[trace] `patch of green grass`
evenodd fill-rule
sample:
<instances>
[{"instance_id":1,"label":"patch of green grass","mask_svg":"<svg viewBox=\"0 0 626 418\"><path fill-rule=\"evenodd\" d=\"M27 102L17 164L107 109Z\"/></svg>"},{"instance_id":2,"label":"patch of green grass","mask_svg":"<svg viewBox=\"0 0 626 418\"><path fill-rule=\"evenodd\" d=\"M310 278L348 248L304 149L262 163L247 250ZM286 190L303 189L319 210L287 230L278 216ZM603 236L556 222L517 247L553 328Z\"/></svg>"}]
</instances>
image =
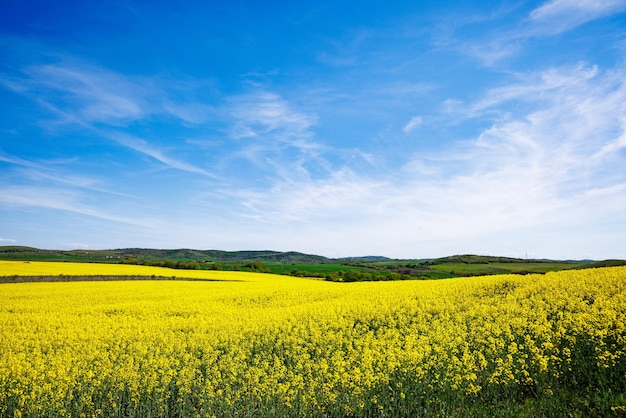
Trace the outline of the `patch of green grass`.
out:
<instances>
[{"instance_id":1,"label":"patch of green grass","mask_svg":"<svg viewBox=\"0 0 626 418\"><path fill-rule=\"evenodd\" d=\"M572 262L523 262L519 263L497 263L479 264L451 263L437 264L429 266L431 270L442 272L446 272L456 276L473 275L508 274L514 273L518 274L531 273L544 273L552 271L558 271L568 269L578 268L586 263Z\"/></svg>"}]
</instances>

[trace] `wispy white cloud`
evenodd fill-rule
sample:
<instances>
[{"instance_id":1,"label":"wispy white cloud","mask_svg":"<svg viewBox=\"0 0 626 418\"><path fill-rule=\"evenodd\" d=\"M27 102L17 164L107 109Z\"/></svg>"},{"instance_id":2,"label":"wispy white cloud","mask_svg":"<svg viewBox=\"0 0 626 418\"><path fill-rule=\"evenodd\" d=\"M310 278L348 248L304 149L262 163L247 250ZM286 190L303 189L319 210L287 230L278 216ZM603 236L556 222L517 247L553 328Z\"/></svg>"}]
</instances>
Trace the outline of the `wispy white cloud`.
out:
<instances>
[{"instance_id":1,"label":"wispy white cloud","mask_svg":"<svg viewBox=\"0 0 626 418\"><path fill-rule=\"evenodd\" d=\"M624 134L617 138L607 143L591 157L595 160L602 160L607 157L615 156L617 153L623 149L626 149L626 126L623 127Z\"/></svg>"},{"instance_id":2,"label":"wispy white cloud","mask_svg":"<svg viewBox=\"0 0 626 418\"><path fill-rule=\"evenodd\" d=\"M185 122L192 124L202 124L215 118L216 111L214 107L200 102L186 102L184 103L168 101L162 105L165 112L178 118Z\"/></svg>"},{"instance_id":3,"label":"wispy white cloud","mask_svg":"<svg viewBox=\"0 0 626 418\"><path fill-rule=\"evenodd\" d=\"M18 241L14 239L6 238L0 238L0 242L7 243L17 243Z\"/></svg>"},{"instance_id":4,"label":"wispy white cloud","mask_svg":"<svg viewBox=\"0 0 626 418\"><path fill-rule=\"evenodd\" d=\"M0 186L0 206L9 207L20 207L50 209L77 214L108 221L112 221L117 223L145 227L154 227L162 222L156 219L145 217L131 217L108 212L101 209L95 208L83 202L85 198L82 194L66 189L46 187L24 186Z\"/></svg>"},{"instance_id":5,"label":"wispy white cloud","mask_svg":"<svg viewBox=\"0 0 626 418\"><path fill-rule=\"evenodd\" d=\"M163 150L148 142L143 139L134 137L126 134L113 133L108 135L110 139L122 145L154 159L160 162L168 167L212 178L217 178L216 175L202 168L175 158L166 155Z\"/></svg>"},{"instance_id":6,"label":"wispy white cloud","mask_svg":"<svg viewBox=\"0 0 626 418\"><path fill-rule=\"evenodd\" d=\"M238 122L233 136L237 138L254 137L271 133L283 140L288 142L304 138L310 137L309 128L315 124L315 117L291 109L288 102L275 93L262 91L232 98L233 105L230 112Z\"/></svg>"},{"instance_id":7,"label":"wispy white cloud","mask_svg":"<svg viewBox=\"0 0 626 418\"><path fill-rule=\"evenodd\" d=\"M148 91L136 83L131 82L127 79L112 72L96 67L77 64L47 64L27 67L24 71L26 77L22 81L22 87L35 94L41 93L43 89L58 92L64 96L57 96L65 105L65 111L72 111L83 120L89 122L98 122L117 123L125 121L141 119L150 113L151 104L147 101Z\"/></svg>"},{"instance_id":8,"label":"wispy white cloud","mask_svg":"<svg viewBox=\"0 0 626 418\"><path fill-rule=\"evenodd\" d=\"M563 32L590 21L617 13L626 10L626 0L550 0L530 12L529 19L532 25L532 33L537 34L554 35Z\"/></svg>"},{"instance_id":9,"label":"wispy white cloud","mask_svg":"<svg viewBox=\"0 0 626 418\"><path fill-rule=\"evenodd\" d=\"M232 122L230 133L230 138L234 141L235 151L231 154L231 158L244 158L260 167L270 167L276 176L286 178L302 176L308 177L309 173L308 165L315 162L317 167L326 166L322 154L328 149L316 140L312 129L317 121L316 116L294 108L289 102L279 95L268 91L258 91L230 98L229 103L226 109Z\"/></svg>"},{"instance_id":10,"label":"wispy white cloud","mask_svg":"<svg viewBox=\"0 0 626 418\"><path fill-rule=\"evenodd\" d=\"M0 162L8 163L19 168L19 177L24 180L28 180L35 183L46 183L48 182L69 187L110 194L125 197L133 197L105 187L104 182L101 178L80 174L75 171L70 171L79 163L77 159L69 159L37 161L28 160L13 156L6 155L0 151Z\"/></svg>"},{"instance_id":11,"label":"wispy white cloud","mask_svg":"<svg viewBox=\"0 0 626 418\"><path fill-rule=\"evenodd\" d=\"M415 129L422 124L422 117L418 116L413 116L409 121L403 128L404 133L409 133Z\"/></svg>"},{"instance_id":12,"label":"wispy white cloud","mask_svg":"<svg viewBox=\"0 0 626 418\"><path fill-rule=\"evenodd\" d=\"M16 68L12 75L0 74L0 85L32 99L62 117L63 122L82 124L104 124L118 127L156 115L172 116L183 122L198 125L215 118L214 107L197 99L198 91L211 91L210 84L203 80L170 80L155 76L132 77L70 57L65 57L46 64L25 64L20 68Z\"/></svg>"},{"instance_id":13,"label":"wispy white cloud","mask_svg":"<svg viewBox=\"0 0 626 418\"><path fill-rule=\"evenodd\" d=\"M529 40L558 35L573 29L586 23L626 11L626 0L608 0L604 1L588 0L548 0L531 11L526 18L504 25L489 26L486 32L479 30L475 32L467 39L459 37L456 32L463 28L475 25L477 21L491 20L495 21L503 19L517 8L502 9L499 13L492 14L487 17L479 15L475 16L465 16L447 25L453 28L446 31L446 35L437 41L437 46L445 48L451 48L465 55L469 55L478 59L485 65L491 67L499 64L508 57L519 55L526 47Z\"/></svg>"},{"instance_id":14,"label":"wispy white cloud","mask_svg":"<svg viewBox=\"0 0 626 418\"><path fill-rule=\"evenodd\" d=\"M589 66L581 63L575 67L569 70L553 68L537 72L517 74L517 82L509 82L506 86L496 87L488 90L484 97L472 105L471 110L468 114L474 116L487 110L498 109L500 105L513 101L531 103L545 102L551 100L553 92L557 91L578 89L586 87L586 82L598 75L598 66Z\"/></svg>"}]
</instances>

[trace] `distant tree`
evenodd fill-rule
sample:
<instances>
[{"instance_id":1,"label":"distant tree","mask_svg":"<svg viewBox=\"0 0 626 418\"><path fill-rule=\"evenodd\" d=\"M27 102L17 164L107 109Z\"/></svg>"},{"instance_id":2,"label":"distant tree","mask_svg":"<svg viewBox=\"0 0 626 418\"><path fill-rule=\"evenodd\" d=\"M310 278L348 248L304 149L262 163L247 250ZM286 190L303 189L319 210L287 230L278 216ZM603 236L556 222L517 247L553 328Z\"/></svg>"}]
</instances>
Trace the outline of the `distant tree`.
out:
<instances>
[{"instance_id":1,"label":"distant tree","mask_svg":"<svg viewBox=\"0 0 626 418\"><path fill-rule=\"evenodd\" d=\"M339 282L343 281L343 278L338 275L339 274L332 272L334 273L327 273L325 276L326 281Z\"/></svg>"},{"instance_id":2,"label":"distant tree","mask_svg":"<svg viewBox=\"0 0 626 418\"><path fill-rule=\"evenodd\" d=\"M260 261L254 261L248 263L244 265L244 268L257 272L269 272L270 270L268 266L264 263Z\"/></svg>"},{"instance_id":3,"label":"distant tree","mask_svg":"<svg viewBox=\"0 0 626 418\"><path fill-rule=\"evenodd\" d=\"M348 270L344 275L344 281L347 282L353 282L361 280L361 273L355 270Z\"/></svg>"}]
</instances>

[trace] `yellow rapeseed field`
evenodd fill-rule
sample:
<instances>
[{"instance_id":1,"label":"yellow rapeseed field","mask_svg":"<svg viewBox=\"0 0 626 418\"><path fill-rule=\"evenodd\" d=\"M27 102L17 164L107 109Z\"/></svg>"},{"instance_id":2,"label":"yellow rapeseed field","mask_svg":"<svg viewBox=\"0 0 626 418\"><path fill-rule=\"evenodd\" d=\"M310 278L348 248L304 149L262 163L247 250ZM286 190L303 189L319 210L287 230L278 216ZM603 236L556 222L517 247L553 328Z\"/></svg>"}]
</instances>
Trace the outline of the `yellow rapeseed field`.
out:
<instances>
[{"instance_id":1,"label":"yellow rapeseed field","mask_svg":"<svg viewBox=\"0 0 626 418\"><path fill-rule=\"evenodd\" d=\"M29 275L173 276L210 280L180 281L96 281L0 284L0 417L70 416L74 417L239 416L393 416L567 415L615 415L626 414L626 267L557 272L544 275L511 275L429 281L339 283L257 273L172 270L154 267L97 264L0 262L0 276Z\"/></svg>"}]
</instances>

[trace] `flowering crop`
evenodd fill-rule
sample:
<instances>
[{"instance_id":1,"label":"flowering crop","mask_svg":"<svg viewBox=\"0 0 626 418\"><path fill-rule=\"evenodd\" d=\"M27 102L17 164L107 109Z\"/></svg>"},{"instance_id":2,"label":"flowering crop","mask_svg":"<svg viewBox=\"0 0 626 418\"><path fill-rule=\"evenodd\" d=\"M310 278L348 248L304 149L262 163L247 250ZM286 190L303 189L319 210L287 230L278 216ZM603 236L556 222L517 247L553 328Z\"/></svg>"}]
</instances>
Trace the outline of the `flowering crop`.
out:
<instances>
[{"instance_id":1,"label":"flowering crop","mask_svg":"<svg viewBox=\"0 0 626 418\"><path fill-rule=\"evenodd\" d=\"M508 275L434 281L374 282L345 284L256 273L200 271L175 271L176 275L208 281L115 281L0 284L0 416L395 416L496 414L561 415L576 407L581 414L620 415L626 408L626 266L523 276ZM0 276L27 275L52 275L173 276L173 271L154 267L91 264L0 262Z\"/></svg>"}]
</instances>

